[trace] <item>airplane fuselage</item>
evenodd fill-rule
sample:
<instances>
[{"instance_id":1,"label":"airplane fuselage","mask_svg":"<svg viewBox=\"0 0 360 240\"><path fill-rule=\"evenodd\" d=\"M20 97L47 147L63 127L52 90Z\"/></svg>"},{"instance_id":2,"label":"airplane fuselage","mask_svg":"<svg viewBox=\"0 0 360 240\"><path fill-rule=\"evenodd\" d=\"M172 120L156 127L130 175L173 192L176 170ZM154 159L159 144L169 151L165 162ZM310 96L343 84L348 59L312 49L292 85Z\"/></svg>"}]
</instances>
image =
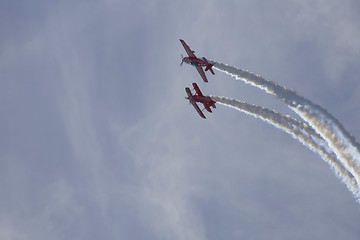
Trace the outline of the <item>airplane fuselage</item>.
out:
<instances>
[{"instance_id":1,"label":"airplane fuselage","mask_svg":"<svg viewBox=\"0 0 360 240\"><path fill-rule=\"evenodd\" d=\"M201 96L195 95L194 94L193 99L195 102L199 102L203 104L205 108L208 112L212 112L211 108L210 107L216 108L215 101L213 101L210 97L206 96Z\"/></svg>"},{"instance_id":2,"label":"airplane fuselage","mask_svg":"<svg viewBox=\"0 0 360 240\"><path fill-rule=\"evenodd\" d=\"M202 59L195 57L184 57L183 59L183 63L184 62L191 65L196 66L194 67L200 66L204 67L208 65L208 63L207 63Z\"/></svg>"}]
</instances>

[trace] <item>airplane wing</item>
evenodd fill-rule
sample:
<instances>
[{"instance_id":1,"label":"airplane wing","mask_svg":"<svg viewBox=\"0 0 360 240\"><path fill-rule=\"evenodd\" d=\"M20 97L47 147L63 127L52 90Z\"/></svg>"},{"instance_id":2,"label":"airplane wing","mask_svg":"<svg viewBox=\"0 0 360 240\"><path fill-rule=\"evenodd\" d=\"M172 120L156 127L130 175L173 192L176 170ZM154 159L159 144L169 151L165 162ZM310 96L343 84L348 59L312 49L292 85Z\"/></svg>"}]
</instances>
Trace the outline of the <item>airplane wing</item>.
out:
<instances>
[{"instance_id":1,"label":"airplane wing","mask_svg":"<svg viewBox=\"0 0 360 240\"><path fill-rule=\"evenodd\" d=\"M188 96L188 98L190 102L198 113L202 118L206 119L206 117L205 116L196 103L193 98L193 94L192 96L190 89L189 88L185 88L186 92Z\"/></svg>"},{"instance_id":2,"label":"airplane wing","mask_svg":"<svg viewBox=\"0 0 360 240\"><path fill-rule=\"evenodd\" d=\"M204 97L204 96L196 83L192 83L192 85L195 91L198 95L198 96L203 97Z\"/></svg>"},{"instance_id":3,"label":"airplane wing","mask_svg":"<svg viewBox=\"0 0 360 240\"><path fill-rule=\"evenodd\" d=\"M201 66L197 66L196 68L200 75L204 81L204 82L208 82L207 78L204 71L203 70Z\"/></svg>"},{"instance_id":4,"label":"airplane wing","mask_svg":"<svg viewBox=\"0 0 360 240\"><path fill-rule=\"evenodd\" d=\"M194 53L194 50L193 52L187 44L186 44L184 40L180 39L180 41L185 49L189 57L196 57Z\"/></svg>"}]
</instances>

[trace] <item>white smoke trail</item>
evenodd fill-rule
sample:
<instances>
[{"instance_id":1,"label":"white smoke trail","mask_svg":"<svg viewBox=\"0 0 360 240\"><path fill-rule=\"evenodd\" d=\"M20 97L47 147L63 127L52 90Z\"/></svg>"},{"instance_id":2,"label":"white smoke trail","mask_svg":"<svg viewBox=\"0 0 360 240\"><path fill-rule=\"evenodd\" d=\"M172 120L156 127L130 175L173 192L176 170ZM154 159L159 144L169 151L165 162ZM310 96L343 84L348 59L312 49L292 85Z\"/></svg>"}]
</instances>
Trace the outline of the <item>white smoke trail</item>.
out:
<instances>
[{"instance_id":1,"label":"white smoke trail","mask_svg":"<svg viewBox=\"0 0 360 240\"><path fill-rule=\"evenodd\" d=\"M283 87L277 84L267 80L253 73L220 63L211 61L215 68L247 83L260 88L271 94L275 95L284 101L287 105L307 122L322 136L344 166L354 177L357 183L358 187L360 187L360 146L349 132L348 133L339 121L320 106L311 102L311 101L300 96L294 91Z\"/></svg>"},{"instance_id":2,"label":"white smoke trail","mask_svg":"<svg viewBox=\"0 0 360 240\"><path fill-rule=\"evenodd\" d=\"M225 97L209 96L216 102L236 109L245 113L261 119L282 130L290 134L294 138L300 141L300 142L311 150L318 153L331 167L339 178L345 183L348 188L356 197L360 196L359 188L352 174L346 170L342 164L338 160L333 152L329 149L325 140L320 135L315 132L313 128L306 124L288 116L283 115L275 111L255 105L253 105L234 99L230 99Z\"/></svg>"}]
</instances>

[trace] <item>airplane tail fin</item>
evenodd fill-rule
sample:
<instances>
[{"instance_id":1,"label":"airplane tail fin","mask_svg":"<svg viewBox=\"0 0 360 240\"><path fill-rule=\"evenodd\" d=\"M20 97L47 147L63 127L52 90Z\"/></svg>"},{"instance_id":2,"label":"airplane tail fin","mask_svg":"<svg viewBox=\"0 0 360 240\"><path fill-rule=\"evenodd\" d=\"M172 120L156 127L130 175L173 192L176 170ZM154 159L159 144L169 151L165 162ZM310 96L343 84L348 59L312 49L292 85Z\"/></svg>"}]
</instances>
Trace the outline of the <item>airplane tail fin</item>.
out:
<instances>
[{"instance_id":1,"label":"airplane tail fin","mask_svg":"<svg viewBox=\"0 0 360 240\"><path fill-rule=\"evenodd\" d=\"M204 57L203 58L207 65L206 66L205 71L211 70L210 71L214 76L215 74L212 68L214 65L209 63L207 59Z\"/></svg>"},{"instance_id":2,"label":"airplane tail fin","mask_svg":"<svg viewBox=\"0 0 360 240\"><path fill-rule=\"evenodd\" d=\"M210 71L214 76L215 74L212 68L213 66L213 64L208 64L205 69L205 71L211 70Z\"/></svg>"},{"instance_id":3,"label":"airplane tail fin","mask_svg":"<svg viewBox=\"0 0 360 240\"><path fill-rule=\"evenodd\" d=\"M209 69L212 74L215 75L215 74L212 68L211 69L212 66L210 68L210 69Z\"/></svg>"}]
</instances>

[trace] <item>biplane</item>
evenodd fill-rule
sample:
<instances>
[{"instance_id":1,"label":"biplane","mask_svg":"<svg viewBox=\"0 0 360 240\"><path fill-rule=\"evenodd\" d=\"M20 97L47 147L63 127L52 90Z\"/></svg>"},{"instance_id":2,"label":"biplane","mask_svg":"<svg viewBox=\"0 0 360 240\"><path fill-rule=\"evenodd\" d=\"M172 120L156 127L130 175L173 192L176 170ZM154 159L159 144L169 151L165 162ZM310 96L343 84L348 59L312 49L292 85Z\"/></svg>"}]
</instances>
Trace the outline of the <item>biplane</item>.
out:
<instances>
[{"instance_id":1,"label":"biplane","mask_svg":"<svg viewBox=\"0 0 360 240\"><path fill-rule=\"evenodd\" d=\"M204 96L196 83L192 83L193 86L195 91L195 94L193 95L190 89L191 88L186 87L185 90L188 96L186 97L193 106L200 116L201 117L205 119L206 119L205 115L204 115L203 111L205 108L208 112L212 112L211 107L216 108L215 103L217 103L208 96ZM202 103L204 105L204 109L202 111L200 108L197 103L199 102Z\"/></svg>"}]
</instances>

